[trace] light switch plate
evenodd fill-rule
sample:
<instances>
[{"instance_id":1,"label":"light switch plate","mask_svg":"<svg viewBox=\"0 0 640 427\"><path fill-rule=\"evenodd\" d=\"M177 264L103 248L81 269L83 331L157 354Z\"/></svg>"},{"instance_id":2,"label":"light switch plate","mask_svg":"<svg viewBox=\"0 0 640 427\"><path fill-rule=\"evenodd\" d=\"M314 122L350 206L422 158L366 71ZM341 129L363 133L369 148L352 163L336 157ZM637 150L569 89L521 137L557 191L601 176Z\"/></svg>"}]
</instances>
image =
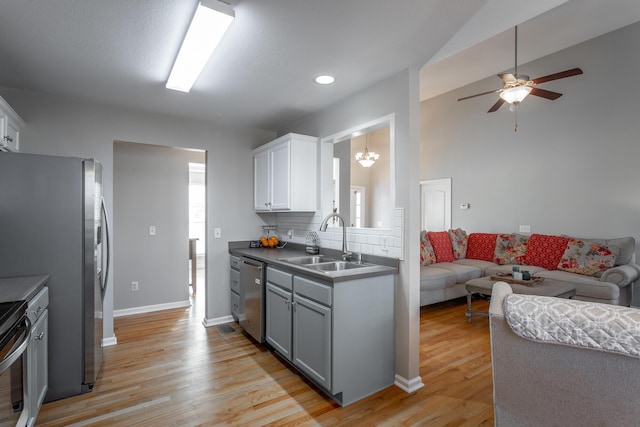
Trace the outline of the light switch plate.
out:
<instances>
[{"instance_id":1,"label":"light switch plate","mask_svg":"<svg viewBox=\"0 0 640 427\"><path fill-rule=\"evenodd\" d=\"M154 236L156 235L156 226L149 226L149 235Z\"/></svg>"},{"instance_id":2,"label":"light switch plate","mask_svg":"<svg viewBox=\"0 0 640 427\"><path fill-rule=\"evenodd\" d=\"M519 232L526 233L530 233L531 231L531 226L529 225L520 225L519 228Z\"/></svg>"}]
</instances>

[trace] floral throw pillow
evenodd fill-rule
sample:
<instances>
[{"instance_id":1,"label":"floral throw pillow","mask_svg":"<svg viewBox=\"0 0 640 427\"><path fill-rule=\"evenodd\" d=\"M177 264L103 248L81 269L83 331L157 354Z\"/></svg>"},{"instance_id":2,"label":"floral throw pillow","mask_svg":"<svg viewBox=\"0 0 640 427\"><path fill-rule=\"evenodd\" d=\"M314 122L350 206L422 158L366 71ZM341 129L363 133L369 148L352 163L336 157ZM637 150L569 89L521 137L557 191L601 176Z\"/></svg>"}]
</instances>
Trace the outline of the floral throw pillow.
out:
<instances>
[{"instance_id":1,"label":"floral throw pillow","mask_svg":"<svg viewBox=\"0 0 640 427\"><path fill-rule=\"evenodd\" d=\"M468 241L468 237L465 231L459 228L447 230L449 235L455 259L462 259L466 257L467 247Z\"/></svg>"},{"instance_id":2,"label":"floral throw pillow","mask_svg":"<svg viewBox=\"0 0 640 427\"><path fill-rule=\"evenodd\" d=\"M451 242L449 235L447 231L443 231L441 232L429 232L427 233L429 241L433 247L436 257L437 263L444 262L451 262L455 261L455 256L454 258Z\"/></svg>"},{"instance_id":3,"label":"floral throw pillow","mask_svg":"<svg viewBox=\"0 0 640 427\"><path fill-rule=\"evenodd\" d=\"M496 240L496 246L494 254L494 261L498 264L524 264L524 259L526 254L527 244L529 240L529 237L521 234L514 233L512 234L499 234Z\"/></svg>"},{"instance_id":4,"label":"floral throw pillow","mask_svg":"<svg viewBox=\"0 0 640 427\"><path fill-rule=\"evenodd\" d=\"M609 246L586 240L578 240L574 239L567 242L567 247L557 267L559 270L591 276L595 276L599 273L614 266L615 262L621 248L614 246Z\"/></svg>"},{"instance_id":5,"label":"floral throw pillow","mask_svg":"<svg viewBox=\"0 0 640 427\"><path fill-rule=\"evenodd\" d=\"M422 266L430 265L431 264L436 263L436 256L433 248L428 238L426 231L422 231L420 235L420 262Z\"/></svg>"}]
</instances>

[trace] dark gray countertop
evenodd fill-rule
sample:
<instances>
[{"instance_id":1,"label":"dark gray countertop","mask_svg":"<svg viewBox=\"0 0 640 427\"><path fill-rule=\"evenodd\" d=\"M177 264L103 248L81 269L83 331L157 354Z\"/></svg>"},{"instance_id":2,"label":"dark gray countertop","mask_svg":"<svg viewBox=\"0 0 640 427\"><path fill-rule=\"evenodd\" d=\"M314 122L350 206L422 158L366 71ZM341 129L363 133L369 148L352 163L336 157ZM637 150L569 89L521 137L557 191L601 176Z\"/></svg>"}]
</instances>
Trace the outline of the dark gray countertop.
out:
<instances>
[{"instance_id":1,"label":"dark gray countertop","mask_svg":"<svg viewBox=\"0 0 640 427\"><path fill-rule=\"evenodd\" d=\"M337 282L398 273L399 265L399 259L362 254L362 262L374 265L361 268L325 273L282 261L282 259L309 255L305 251L305 245L289 243L285 248L249 248L249 241L241 241L237 242L229 242L229 253L238 256L244 256L287 270L333 283ZM329 257L340 259L341 251L321 248L320 253Z\"/></svg>"},{"instance_id":2,"label":"dark gray countertop","mask_svg":"<svg viewBox=\"0 0 640 427\"><path fill-rule=\"evenodd\" d=\"M8 302L24 300L27 301L34 297L45 285L49 279L49 275L38 275L34 276L22 276L16 277L0 278L0 302Z\"/></svg>"}]
</instances>

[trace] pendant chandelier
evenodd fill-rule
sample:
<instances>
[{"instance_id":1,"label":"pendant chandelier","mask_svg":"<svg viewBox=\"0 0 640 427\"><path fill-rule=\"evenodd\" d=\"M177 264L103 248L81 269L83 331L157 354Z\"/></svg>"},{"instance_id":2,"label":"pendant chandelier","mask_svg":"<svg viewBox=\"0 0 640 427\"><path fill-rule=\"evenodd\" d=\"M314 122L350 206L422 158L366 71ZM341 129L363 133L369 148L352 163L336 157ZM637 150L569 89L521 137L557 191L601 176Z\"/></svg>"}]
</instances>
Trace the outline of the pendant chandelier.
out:
<instances>
[{"instance_id":1,"label":"pendant chandelier","mask_svg":"<svg viewBox=\"0 0 640 427\"><path fill-rule=\"evenodd\" d=\"M370 167L379 159L380 155L374 152L368 152L368 134L366 134L365 145L365 149L364 153L360 152L356 152L355 158L362 166L367 168Z\"/></svg>"}]
</instances>

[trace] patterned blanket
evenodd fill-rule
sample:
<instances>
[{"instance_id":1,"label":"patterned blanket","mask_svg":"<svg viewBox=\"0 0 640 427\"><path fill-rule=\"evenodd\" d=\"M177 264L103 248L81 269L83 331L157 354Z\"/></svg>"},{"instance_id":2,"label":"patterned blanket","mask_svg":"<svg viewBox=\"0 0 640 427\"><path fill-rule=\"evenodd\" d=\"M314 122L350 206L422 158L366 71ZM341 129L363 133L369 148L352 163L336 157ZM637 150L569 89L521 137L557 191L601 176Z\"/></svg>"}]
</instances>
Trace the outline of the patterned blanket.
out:
<instances>
[{"instance_id":1,"label":"patterned blanket","mask_svg":"<svg viewBox=\"0 0 640 427\"><path fill-rule=\"evenodd\" d=\"M640 310L634 308L549 297L513 294L506 296L503 305L504 315L512 331L523 338L541 342L553 343L621 354L640 358Z\"/></svg>"}]
</instances>

